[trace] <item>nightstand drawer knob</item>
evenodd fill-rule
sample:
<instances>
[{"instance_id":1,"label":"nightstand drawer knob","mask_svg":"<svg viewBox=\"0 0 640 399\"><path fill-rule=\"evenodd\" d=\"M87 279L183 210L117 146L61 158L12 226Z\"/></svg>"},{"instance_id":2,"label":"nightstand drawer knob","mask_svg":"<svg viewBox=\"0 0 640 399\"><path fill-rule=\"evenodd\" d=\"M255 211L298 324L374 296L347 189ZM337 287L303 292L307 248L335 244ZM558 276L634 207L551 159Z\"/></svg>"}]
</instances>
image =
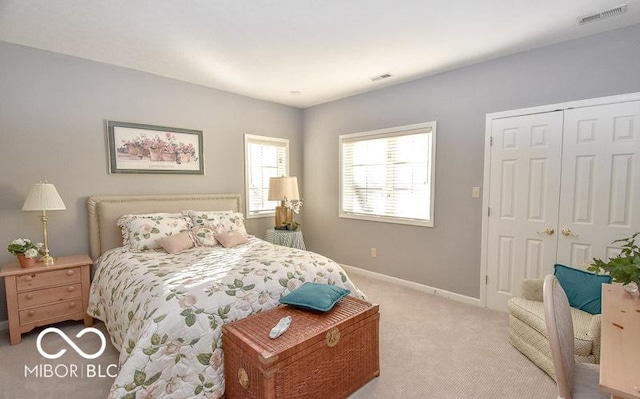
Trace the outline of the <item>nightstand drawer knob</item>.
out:
<instances>
[{"instance_id":1,"label":"nightstand drawer knob","mask_svg":"<svg viewBox=\"0 0 640 399\"><path fill-rule=\"evenodd\" d=\"M26 296L26 299L30 300L33 299L34 295L32 293L28 293Z\"/></svg>"},{"instance_id":2,"label":"nightstand drawer knob","mask_svg":"<svg viewBox=\"0 0 640 399\"><path fill-rule=\"evenodd\" d=\"M74 270L69 270L65 273L69 276L70 276L74 274Z\"/></svg>"},{"instance_id":3,"label":"nightstand drawer knob","mask_svg":"<svg viewBox=\"0 0 640 399\"><path fill-rule=\"evenodd\" d=\"M71 302L70 304L69 302L69 308L75 308L76 304L75 302Z\"/></svg>"},{"instance_id":4,"label":"nightstand drawer knob","mask_svg":"<svg viewBox=\"0 0 640 399\"><path fill-rule=\"evenodd\" d=\"M31 310L27 312L27 315L30 317L34 316L35 314L36 313L32 310Z\"/></svg>"},{"instance_id":5,"label":"nightstand drawer knob","mask_svg":"<svg viewBox=\"0 0 640 399\"><path fill-rule=\"evenodd\" d=\"M28 282L32 280L34 280L32 279L36 276L34 275L29 276L25 277L25 281L29 281Z\"/></svg>"},{"instance_id":6,"label":"nightstand drawer knob","mask_svg":"<svg viewBox=\"0 0 640 399\"><path fill-rule=\"evenodd\" d=\"M69 286L68 288L67 286L67 291L69 292L73 292L75 288L73 287L75 286Z\"/></svg>"}]
</instances>

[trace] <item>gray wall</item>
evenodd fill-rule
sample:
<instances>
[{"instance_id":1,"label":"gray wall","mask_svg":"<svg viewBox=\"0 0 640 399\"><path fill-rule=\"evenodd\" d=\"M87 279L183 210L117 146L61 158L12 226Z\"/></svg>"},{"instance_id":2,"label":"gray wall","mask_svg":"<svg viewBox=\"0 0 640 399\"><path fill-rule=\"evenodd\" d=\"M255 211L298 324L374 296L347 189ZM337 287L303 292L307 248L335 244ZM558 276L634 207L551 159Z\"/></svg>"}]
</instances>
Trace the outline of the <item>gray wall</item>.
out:
<instances>
[{"instance_id":1,"label":"gray wall","mask_svg":"<svg viewBox=\"0 0 640 399\"><path fill-rule=\"evenodd\" d=\"M340 262L476 298L480 297L480 272L482 200L470 198L472 186L482 186L485 125L485 114L532 106L640 91L640 24L631 27L506 57L388 88L309 108L304 111L305 241L308 247ZM437 120L435 228L427 228L338 218L338 135ZM377 258L370 258L370 247L377 247Z\"/></svg>"},{"instance_id":2,"label":"gray wall","mask_svg":"<svg viewBox=\"0 0 640 399\"><path fill-rule=\"evenodd\" d=\"M113 194L244 193L244 133L290 138L291 174L300 176L302 171L302 110L258 100L113 66L0 42L0 222L0 244L5 248L13 238L24 237L39 241L43 240L38 212L22 212L21 207L31 186L43 178L55 184L68 209L49 213L49 244L54 256L88 253L88 228L85 203L88 196ZM204 130L205 175L108 175L104 119ZM250 233L263 236L265 229L272 226L273 218L249 219L246 225ZM0 321L7 320L4 283L0 283ZM0 252L0 265L14 259L5 249Z\"/></svg>"},{"instance_id":3,"label":"gray wall","mask_svg":"<svg viewBox=\"0 0 640 399\"><path fill-rule=\"evenodd\" d=\"M31 185L44 178L56 185L69 210L50 213L50 245L54 256L88 252L86 201L88 195L115 194L243 192L243 132L291 139L291 174L300 176L305 204L302 213L306 247L344 263L474 297L479 297L481 217L481 200L471 199L471 186L482 186L484 123L485 113L564 101L640 91L640 25L504 58L311 108L304 111L130 70L0 42L0 197L0 244L7 245L13 238L28 237L39 241L42 232L37 213L19 211ZM430 121L438 120L435 228L424 228L338 218L338 134ZM140 175L108 175L107 167L104 119L204 130L206 176ZM247 221L249 231L260 236L271 224L270 218ZM6 320L4 284L0 284L0 320ZM13 260L7 251L0 253L0 264ZM377 247L378 258L370 258L370 247Z\"/></svg>"}]
</instances>

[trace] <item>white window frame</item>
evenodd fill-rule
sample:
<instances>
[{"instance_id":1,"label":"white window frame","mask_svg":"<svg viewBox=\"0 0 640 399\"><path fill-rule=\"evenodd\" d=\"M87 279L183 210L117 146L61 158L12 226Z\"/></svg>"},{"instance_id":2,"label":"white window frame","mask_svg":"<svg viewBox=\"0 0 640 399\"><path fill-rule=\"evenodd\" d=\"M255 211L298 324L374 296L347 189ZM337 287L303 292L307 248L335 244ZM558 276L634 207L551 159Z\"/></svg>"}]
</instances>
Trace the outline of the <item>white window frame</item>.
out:
<instances>
[{"instance_id":1,"label":"white window frame","mask_svg":"<svg viewBox=\"0 0 640 399\"><path fill-rule=\"evenodd\" d=\"M249 156L249 144L264 143L265 145L284 146L285 148L285 162L283 175L288 177L289 173L290 160L289 147L289 139L278 138L274 137L256 135L248 134L244 134L245 180L245 207L246 213L245 217L250 219L253 218L274 217L275 213L275 207L280 203L277 201L272 201L274 209L269 211L256 212L252 212L250 206L251 198L250 196L251 168Z\"/></svg>"},{"instance_id":2,"label":"white window frame","mask_svg":"<svg viewBox=\"0 0 640 399\"><path fill-rule=\"evenodd\" d=\"M436 121L363 132L339 135L339 217L344 218L383 222L430 227L434 227L435 191L436 140ZM397 136L402 136L406 134L415 134L417 130L426 133L430 133L430 158L428 166L429 168L428 174L430 179L430 208L428 214L428 219L420 219L394 216L357 213L344 210L343 203L343 177L344 171L343 144L347 142L360 141Z\"/></svg>"}]
</instances>

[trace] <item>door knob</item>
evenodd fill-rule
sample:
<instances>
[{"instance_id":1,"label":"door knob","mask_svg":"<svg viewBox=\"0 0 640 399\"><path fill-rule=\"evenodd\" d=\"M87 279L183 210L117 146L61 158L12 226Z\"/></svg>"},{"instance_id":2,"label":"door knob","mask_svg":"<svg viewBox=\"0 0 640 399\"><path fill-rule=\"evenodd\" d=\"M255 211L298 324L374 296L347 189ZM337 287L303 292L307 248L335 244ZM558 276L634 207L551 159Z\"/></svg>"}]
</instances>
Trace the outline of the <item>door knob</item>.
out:
<instances>
[{"instance_id":1,"label":"door knob","mask_svg":"<svg viewBox=\"0 0 640 399\"><path fill-rule=\"evenodd\" d=\"M561 234L565 236L569 236L578 237L578 234L574 234L569 228L565 227L561 230Z\"/></svg>"},{"instance_id":2,"label":"door knob","mask_svg":"<svg viewBox=\"0 0 640 399\"><path fill-rule=\"evenodd\" d=\"M537 234L543 234L552 235L556 232L555 231L554 229L549 227L542 231L538 231Z\"/></svg>"}]
</instances>

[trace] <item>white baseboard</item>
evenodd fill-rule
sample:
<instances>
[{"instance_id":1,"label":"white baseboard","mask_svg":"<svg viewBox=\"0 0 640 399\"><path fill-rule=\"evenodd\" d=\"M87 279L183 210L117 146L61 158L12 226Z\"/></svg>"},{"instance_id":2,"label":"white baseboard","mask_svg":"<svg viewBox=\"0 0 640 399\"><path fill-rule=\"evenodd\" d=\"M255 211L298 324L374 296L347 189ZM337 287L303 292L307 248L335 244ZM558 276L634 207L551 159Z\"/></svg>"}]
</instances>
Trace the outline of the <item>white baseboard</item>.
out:
<instances>
[{"instance_id":1,"label":"white baseboard","mask_svg":"<svg viewBox=\"0 0 640 399\"><path fill-rule=\"evenodd\" d=\"M7 330L8 330L9 326L8 324L8 320L4 320L6 321L0 321L0 331Z\"/></svg>"},{"instance_id":2,"label":"white baseboard","mask_svg":"<svg viewBox=\"0 0 640 399\"><path fill-rule=\"evenodd\" d=\"M444 290L432 287L418 283L379 273L370 271L352 266L341 264L347 273L360 274L375 279L384 281L420 291L426 293L473 305L477 306L481 305L479 298L475 298Z\"/></svg>"}]
</instances>

